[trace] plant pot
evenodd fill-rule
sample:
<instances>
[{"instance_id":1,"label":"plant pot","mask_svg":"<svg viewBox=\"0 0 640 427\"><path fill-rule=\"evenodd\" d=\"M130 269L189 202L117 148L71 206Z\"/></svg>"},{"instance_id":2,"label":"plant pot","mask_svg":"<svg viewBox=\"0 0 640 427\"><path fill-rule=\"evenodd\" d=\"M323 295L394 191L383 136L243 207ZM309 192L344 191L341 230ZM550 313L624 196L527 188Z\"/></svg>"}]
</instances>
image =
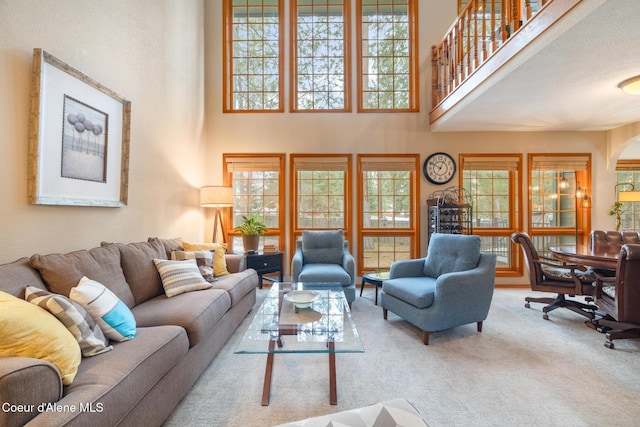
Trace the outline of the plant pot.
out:
<instances>
[{"instance_id":1,"label":"plant pot","mask_svg":"<svg viewBox=\"0 0 640 427\"><path fill-rule=\"evenodd\" d=\"M244 251L247 252L257 251L259 246L259 243L260 235L255 234L257 235L244 235L242 236Z\"/></svg>"}]
</instances>

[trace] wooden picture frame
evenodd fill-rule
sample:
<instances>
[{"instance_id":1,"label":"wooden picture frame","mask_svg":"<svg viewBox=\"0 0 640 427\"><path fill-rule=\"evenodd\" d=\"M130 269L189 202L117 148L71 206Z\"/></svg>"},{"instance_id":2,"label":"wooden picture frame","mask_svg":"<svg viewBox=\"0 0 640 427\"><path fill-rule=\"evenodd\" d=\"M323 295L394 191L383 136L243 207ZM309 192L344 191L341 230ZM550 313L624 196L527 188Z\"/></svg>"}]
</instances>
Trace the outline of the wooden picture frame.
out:
<instances>
[{"instance_id":1,"label":"wooden picture frame","mask_svg":"<svg viewBox=\"0 0 640 427\"><path fill-rule=\"evenodd\" d=\"M131 104L125 98L40 48L34 48L33 55L32 86L30 128L28 193L29 202L33 204L112 207L122 207L128 204L128 182Z\"/></svg>"}]
</instances>

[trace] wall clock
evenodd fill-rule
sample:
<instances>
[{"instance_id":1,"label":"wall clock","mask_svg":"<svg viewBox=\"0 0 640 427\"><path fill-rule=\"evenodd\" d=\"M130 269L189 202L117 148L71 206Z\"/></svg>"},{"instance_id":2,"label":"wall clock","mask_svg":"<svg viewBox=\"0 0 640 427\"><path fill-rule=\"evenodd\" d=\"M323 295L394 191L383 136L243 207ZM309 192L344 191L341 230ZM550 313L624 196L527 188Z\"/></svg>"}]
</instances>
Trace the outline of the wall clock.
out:
<instances>
[{"instance_id":1,"label":"wall clock","mask_svg":"<svg viewBox=\"0 0 640 427\"><path fill-rule=\"evenodd\" d=\"M456 172L456 163L452 156L443 152L437 152L428 156L423 165L423 173L426 179L432 183L440 185L445 184L451 181Z\"/></svg>"}]
</instances>

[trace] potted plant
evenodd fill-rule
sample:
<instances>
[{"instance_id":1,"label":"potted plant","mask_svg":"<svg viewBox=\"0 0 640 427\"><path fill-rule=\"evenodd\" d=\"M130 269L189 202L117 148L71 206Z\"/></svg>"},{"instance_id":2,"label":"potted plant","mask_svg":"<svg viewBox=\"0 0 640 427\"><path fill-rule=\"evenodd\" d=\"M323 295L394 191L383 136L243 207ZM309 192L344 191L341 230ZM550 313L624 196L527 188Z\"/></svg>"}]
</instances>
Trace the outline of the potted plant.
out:
<instances>
[{"instance_id":1,"label":"potted plant","mask_svg":"<svg viewBox=\"0 0 640 427\"><path fill-rule=\"evenodd\" d=\"M619 201L616 201L612 206L609 212L609 215L614 216L615 216L616 223L615 227L615 231L619 231L621 226L621 219L622 215L624 212L623 208L623 204Z\"/></svg>"},{"instance_id":2,"label":"potted plant","mask_svg":"<svg viewBox=\"0 0 640 427\"><path fill-rule=\"evenodd\" d=\"M234 228L234 231L242 235L244 251L248 252L257 251L259 244L259 239L260 235L267 231L266 225L258 218L254 216L242 216L242 223Z\"/></svg>"}]
</instances>

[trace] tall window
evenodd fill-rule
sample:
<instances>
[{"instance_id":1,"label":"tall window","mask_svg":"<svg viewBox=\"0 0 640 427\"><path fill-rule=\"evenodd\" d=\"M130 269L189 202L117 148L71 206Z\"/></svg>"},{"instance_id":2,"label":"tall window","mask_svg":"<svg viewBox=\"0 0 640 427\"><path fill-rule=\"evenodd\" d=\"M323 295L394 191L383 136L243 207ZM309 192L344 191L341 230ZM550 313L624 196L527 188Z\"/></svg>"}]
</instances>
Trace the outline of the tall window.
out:
<instances>
[{"instance_id":1,"label":"tall window","mask_svg":"<svg viewBox=\"0 0 640 427\"><path fill-rule=\"evenodd\" d=\"M293 36L292 52L294 65L292 82L293 90L292 111L350 111L349 90L349 57L348 53L349 41L349 0L292 0L292 17L295 17L295 25L292 30Z\"/></svg>"},{"instance_id":2,"label":"tall window","mask_svg":"<svg viewBox=\"0 0 640 427\"><path fill-rule=\"evenodd\" d=\"M261 248L265 243L278 245L279 249L284 249L284 210L284 154L223 154L225 178L225 183L232 186L234 190L234 201L233 214L230 222L229 233L231 237L231 249L241 251L243 250L241 235L233 232L233 228L242 222L242 216L254 216L262 220L269 230L262 236L260 244Z\"/></svg>"},{"instance_id":3,"label":"tall window","mask_svg":"<svg viewBox=\"0 0 640 427\"><path fill-rule=\"evenodd\" d=\"M616 190L617 188L616 200L620 200L619 192L640 191L640 161L636 160L618 160L616 167ZM640 231L640 202L628 201L621 201L622 204L621 211L620 231Z\"/></svg>"},{"instance_id":4,"label":"tall window","mask_svg":"<svg viewBox=\"0 0 640 427\"><path fill-rule=\"evenodd\" d=\"M351 155L317 155L291 154L291 181L293 201L292 212L292 243L291 248L295 248L295 241L301 234L303 230L316 229L343 229L346 237L349 241L351 216L350 212L351 166Z\"/></svg>"},{"instance_id":5,"label":"tall window","mask_svg":"<svg viewBox=\"0 0 640 427\"><path fill-rule=\"evenodd\" d=\"M420 234L419 219L419 182L416 172L419 168L419 155L358 155L358 224L359 248L358 273L380 269L388 269L394 261L419 257L419 238Z\"/></svg>"},{"instance_id":6,"label":"tall window","mask_svg":"<svg viewBox=\"0 0 640 427\"><path fill-rule=\"evenodd\" d=\"M251 111L283 111L282 93L283 83L283 50L281 41L283 37L283 0L224 0L225 27L224 36L224 56L225 60L224 71L224 112Z\"/></svg>"},{"instance_id":7,"label":"tall window","mask_svg":"<svg viewBox=\"0 0 640 427\"><path fill-rule=\"evenodd\" d=\"M522 161L522 155L518 154L484 155L480 154L460 154L462 186L471 198L473 206L472 214L473 232L481 237L483 251L497 254L497 262L496 273L500 275L512 275L521 273L520 259L518 248L511 242L510 237L513 232L521 229L521 196L520 189Z\"/></svg>"},{"instance_id":8,"label":"tall window","mask_svg":"<svg viewBox=\"0 0 640 427\"><path fill-rule=\"evenodd\" d=\"M529 230L536 248L543 253L550 246L561 244L585 243L590 230L591 217L590 208L589 190L591 183L591 154L529 154L529 180L530 184L529 193Z\"/></svg>"},{"instance_id":9,"label":"tall window","mask_svg":"<svg viewBox=\"0 0 640 427\"><path fill-rule=\"evenodd\" d=\"M359 24L358 29L359 50L358 73L359 77L358 84L359 92L358 107L359 111L418 111L418 95L417 44L416 25L418 0L357 0Z\"/></svg>"}]
</instances>

